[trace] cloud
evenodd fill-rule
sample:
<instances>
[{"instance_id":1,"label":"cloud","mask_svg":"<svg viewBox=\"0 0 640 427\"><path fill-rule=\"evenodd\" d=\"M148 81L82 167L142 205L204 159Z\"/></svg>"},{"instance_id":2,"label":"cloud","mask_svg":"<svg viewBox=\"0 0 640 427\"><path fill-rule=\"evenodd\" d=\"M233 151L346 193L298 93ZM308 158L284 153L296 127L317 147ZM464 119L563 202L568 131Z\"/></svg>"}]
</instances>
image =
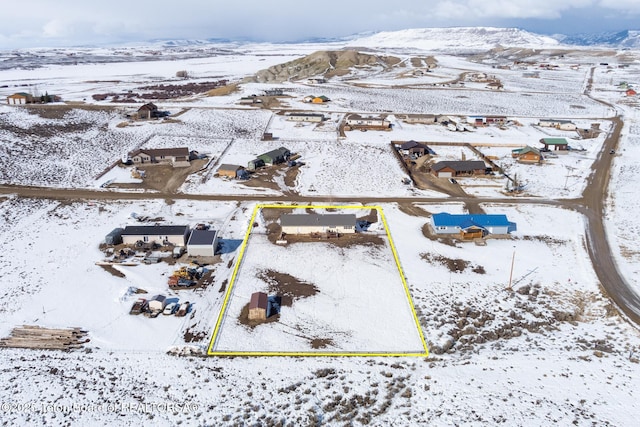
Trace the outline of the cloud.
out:
<instances>
[{"instance_id":1,"label":"cloud","mask_svg":"<svg viewBox=\"0 0 640 427\"><path fill-rule=\"evenodd\" d=\"M433 3L420 0L326 0L312 5L296 0L236 0L228 2L208 2L200 0L156 0L152 2L124 0L93 1L61 0L21 0L14 2L4 2L2 10L3 24L0 28L0 47L12 47L44 45L75 45L138 41L160 38L241 38L270 41L288 41L316 37L340 37L364 31L396 30L406 28L464 26L525 26L530 30L551 27L555 22L559 30L584 29L576 16L593 18L592 22L606 24L610 27L629 25L630 17L640 13L640 0L446 0ZM599 31L592 26L587 31Z\"/></svg>"}]
</instances>

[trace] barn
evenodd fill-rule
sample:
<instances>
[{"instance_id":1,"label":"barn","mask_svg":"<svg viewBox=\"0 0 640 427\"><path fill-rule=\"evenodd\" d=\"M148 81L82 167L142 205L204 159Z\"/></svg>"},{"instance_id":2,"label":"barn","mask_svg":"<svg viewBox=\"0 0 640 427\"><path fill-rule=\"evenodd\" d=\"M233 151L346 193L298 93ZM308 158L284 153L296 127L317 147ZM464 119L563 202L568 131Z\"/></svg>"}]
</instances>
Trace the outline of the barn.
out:
<instances>
[{"instance_id":1,"label":"barn","mask_svg":"<svg viewBox=\"0 0 640 427\"><path fill-rule=\"evenodd\" d=\"M258 159L263 161L265 165L273 165L285 162L290 157L291 153L288 149L284 147L280 147L280 148L273 150L258 156Z\"/></svg>"},{"instance_id":2,"label":"barn","mask_svg":"<svg viewBox=\"0 0 640 427\"><path fill-rule=\"evenodd\" d=\"M256 292L252 294L250 299L248 316L249 320L264 320L268 317L269 305L268 297L266 293L262 292Z\"/></svg>"},{"instance_id":3,"label":"barn","mask_svg":"<svg viewBox=\"0 0 640 427\"><path fill-rule=\"evenodd\" d=\"M338 233L342 234L355 233L356 217L354 214L283 214L280 218L280 222L283 234L292 234L331 233Z\"/></svg>"},{"instance_id":4,"label":"barn","mask_svg":"<svg viewBox=\"0 0 640 427\"><path fill-rule=\"evenodd\" d=\"M139 241L146 243L156 243L162 245L170 244L176 246L185 246L189 232L189 226L185 225L154 225L152 226L126 226L121 235L124 244L135 244Z\"/></svg>"},{"instance_id":5,"label":"barn","mask_svg":"<svg viewBox=\"0 0 640 427\"><path fill-rule=\"evenodd\" d=\"M212 257L214 256L218 241L218 232L214 230L201 230L193 229L187 243L187 252L189 256L197 256Z\"/></svg>"},{"instance_id":6,"label":"barn","mask_svg":"<svg viewBox=\"0 0 640 427\"><path fill-rule=\"evenodd\" d=\"M142 106L138 109L138 118L141 119L149 119L159 117L159 113L158 108L155 104L151 103L147 103Z\"/></svg>"}]
</instances>

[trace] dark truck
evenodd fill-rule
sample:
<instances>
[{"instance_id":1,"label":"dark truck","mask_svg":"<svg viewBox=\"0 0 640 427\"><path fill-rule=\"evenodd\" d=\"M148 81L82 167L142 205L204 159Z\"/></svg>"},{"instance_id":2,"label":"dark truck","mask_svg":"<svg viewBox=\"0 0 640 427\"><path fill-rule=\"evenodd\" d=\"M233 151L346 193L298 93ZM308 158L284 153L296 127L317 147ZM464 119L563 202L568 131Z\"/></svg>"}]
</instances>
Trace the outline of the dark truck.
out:
<instances>
[{"instance_id":1,"label":"dark truck","mask_svg":"<svg viewBox=\"0 0 640 427\"><path fill-rule=\"evenodd\" d=\"M146 306L147 301L143 298L141 298L134 302L129 314L133 315L137 315L142 313L144 310Z\"/></svg>"}]
</instances>

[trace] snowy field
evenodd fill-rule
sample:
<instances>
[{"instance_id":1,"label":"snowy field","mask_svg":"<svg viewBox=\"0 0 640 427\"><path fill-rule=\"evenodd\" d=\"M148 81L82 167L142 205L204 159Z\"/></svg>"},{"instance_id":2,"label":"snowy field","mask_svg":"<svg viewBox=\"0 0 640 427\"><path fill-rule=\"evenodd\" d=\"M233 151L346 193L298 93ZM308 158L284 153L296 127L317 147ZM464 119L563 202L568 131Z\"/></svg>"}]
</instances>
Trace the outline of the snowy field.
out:
<instances>
[{"instance_id":1,"label":"snowy field","mask_svg":"<svg viewBox=\"0 0 640 427\"><path fill-rule=\"evenodd\" d=\"M358 353L424 353L423 346L384 228L374 223L371 228L383 228L378 232L366 232L380 237L383 241L342 248L325 241L289 244L285 248L271 243L264 234L254 232L250 237L240 270L235 280L233 292L214 351L291 352ZM294 298L291 306L282 306L279 321L250 328L239 323L241 310L249 301L253 292L269 292L268 283L263 277L265 270L289 275L304 283L317 289L317 293L307 297ZM312 349L311 342L325 338L331 343L319 349ZM296 260L315 259L313 263L298 263Z\"/></svg>"}]
</instances>

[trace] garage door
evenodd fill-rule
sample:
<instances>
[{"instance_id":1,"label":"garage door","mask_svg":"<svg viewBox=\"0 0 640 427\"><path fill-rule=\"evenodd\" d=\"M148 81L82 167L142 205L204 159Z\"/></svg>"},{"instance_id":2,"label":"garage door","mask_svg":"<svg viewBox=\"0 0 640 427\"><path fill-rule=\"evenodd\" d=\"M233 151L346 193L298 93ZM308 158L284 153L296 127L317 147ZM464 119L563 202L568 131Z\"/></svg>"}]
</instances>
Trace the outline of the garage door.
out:
<instances>
[{"instance_id":1,"label":"garage door","mask_svg":"<svg viewBox=\"0 0 640 427\"><path fill-rule=\"evenodd\" d=\"M451 178L453 176L452 173L453 172L441 172L437 175L440 177L447 178Z\"/></svg>"}]
</instances>

